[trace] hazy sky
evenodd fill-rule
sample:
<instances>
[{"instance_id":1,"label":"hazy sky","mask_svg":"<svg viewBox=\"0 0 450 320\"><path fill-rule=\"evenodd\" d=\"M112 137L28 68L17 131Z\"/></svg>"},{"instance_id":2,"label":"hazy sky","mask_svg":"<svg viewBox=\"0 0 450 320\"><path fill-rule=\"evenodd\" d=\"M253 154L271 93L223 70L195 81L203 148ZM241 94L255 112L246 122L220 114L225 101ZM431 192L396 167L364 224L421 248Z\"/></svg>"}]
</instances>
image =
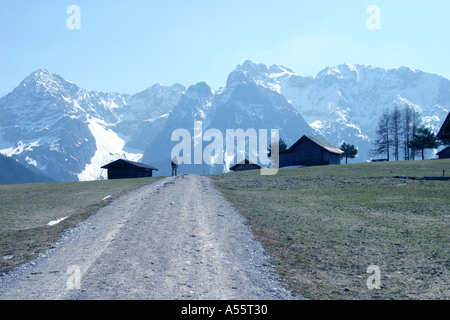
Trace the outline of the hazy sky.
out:
<instances>
[{"instance_id":1,"label":"hazy sky","mask_svg":"<svg viewBox=\"0 0 450 320\"><path fill-rule=\"evenodd\" d=\"M158 82L167 85L177 82L188 86L204 80L214 89L224 86L229 72L247 59L268 65L277 64L289 67L302 76L314 75L325 67L343 63L364 64L387 68L406 66L450 78L450 0L411 1L391 0L387 1L337 0L279 0L275 1L255 0L145 0L141 1L109 0L70 1L60 0L0 0L0 97L10 92L30 73L41 67L58 74L86 89L134 94ZM67 10L70 5L77 5L81 14ZM79 21L79 29L69 29L67 19L72 27ZM373 4L378 11L368 10Z\"/></svg>"}]
</instances>

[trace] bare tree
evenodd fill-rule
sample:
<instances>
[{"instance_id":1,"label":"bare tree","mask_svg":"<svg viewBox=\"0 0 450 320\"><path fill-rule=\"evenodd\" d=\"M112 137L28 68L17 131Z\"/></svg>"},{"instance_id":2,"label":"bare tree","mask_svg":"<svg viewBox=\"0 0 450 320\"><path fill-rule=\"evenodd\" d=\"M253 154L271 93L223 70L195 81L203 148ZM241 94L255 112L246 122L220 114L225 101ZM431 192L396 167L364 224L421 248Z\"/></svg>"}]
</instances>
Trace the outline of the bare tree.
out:
<instances>
[{"instance_id":1,"label":"bare tree","mask_svg":"<svg viewBox=\"0 0 450 320\"><path fill-rule=\"evenodd\" d=\"M393 151L394 159L395 161L399 161L400 139L401 117L401 112L397 105L396 105L390 114L389 113L390 118L389 125L388 123L390 134L392 138L392 142L391 146Z\"/></svg>"},{"instance_id":2,"label":"bare tree","mask_svg":"<svg viewBox=\"0 0 450 320\"><path fill-rule=\"evenodd\" d=\"M409 105L405 105L403 113L401 129L401 135L404 154L404 160L414 160L419 152L415 146L415 145L410 143L413 139L415 134L416 134L418 129L422 124L422 120L421 116L419 112Z\"/></svg>"},{"instance_id":3,"label":"bare tree","mask_svg":"<svg viewBox=\"0 0 450 320\"><path fill-rule=\"evenodd\" d=\"M370 152L374 155L385 155L388 162L390 158L389 156L391 147L390 126L390 120L391 118L389 113L386 109L380 118L378 122L378 127L376 132L377 134L377 138L374 143L376 148Z\"/></svg>"}]
</instances>

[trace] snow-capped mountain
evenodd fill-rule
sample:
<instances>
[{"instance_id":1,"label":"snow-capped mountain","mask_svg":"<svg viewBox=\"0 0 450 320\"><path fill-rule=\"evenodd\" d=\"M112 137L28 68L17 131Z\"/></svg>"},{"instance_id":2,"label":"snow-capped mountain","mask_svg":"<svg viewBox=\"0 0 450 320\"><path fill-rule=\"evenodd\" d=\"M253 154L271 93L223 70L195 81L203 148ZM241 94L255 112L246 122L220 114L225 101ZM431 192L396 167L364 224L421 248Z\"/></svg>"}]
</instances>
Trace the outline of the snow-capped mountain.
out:
<instances>
[{"instance_id":1,"label":"snow-capped mountain","mask_svg":"<svg viewBox=\"0 0 450 320\"><path fill-rule=\"evenodd\" d=\"M139 140L139 130L143 122L160 118L155 108L167 114L177 101L177 95L185 89L181 85L168 88L152 88L148 91L133 96L114 93L104 93L85 90L56 74L49 73L46 69L39 69L26 78L9 94L0 99L0 152L16 159L25 164L35 166L54 179L60 181L89 180L106 177L106 172L99 167L120 157L136 161L142 157L142 150L129 150L125 145L127 141ZM145 95L151 95L152 105L148 106Z\"/></svg>"},{"instance_id":2,"label":"snow-capped mountain","mask_svg":"<svg viewBox=\"0 0 450 320\"><path fill-rule=\"evenodd\" d=\"M317 134L287 100L272 87L270 79L266 74L268 70L265 66L247 61L242 65L238 66L228 77L226 87L214 92L206 83L202 82L190 87L169 116L166 125L150 147L145 151L143 161L149 163L156 163L162 174L169 174L171 169L170 164L171 149L180 142L171 140L171 134L177 129L187 129L191 135L192 141L190 150L182 150L190 153L191 164L183 166L183 172L198 173L215 173L227 171L229 167L237 162L237 157L228 159L221 155L223 162L212 166L203 161L199 164L194 164L194 146L199 139L194 142L194 121L200 121L202 134L211 128L220 131L222 135L221 146L226 153L226 131L242 129L245 133L248 129L254 129L258 135L260 129L266 129L269 135L271 129L279 129L280 137L286 141L292 143L305 134L312 135ZM202 142L202 152L210 145L209 141ZM236 153L237 146L233 145ZM247 146L247 157L249 151ZM270 136L267 141L270 143ZM262 149L266 150L266 146Z\"/></svg>"},{"instance_id":3,"label":"snow-capped mountain","mask_svg":"<svg viewBox=\"0 0 450 320\"><path fill-rule=\"evenodd\" d=\"M215 104L215 113L211 125L213 127L217 127L221 129L232 128L240 128L245 129L249 128L260 129L279 129L281 138L287 142L285 143L291 144L298 140L303 134L313 135L317 134L306 122L301 113L292 106L280 92L279 84L269 75L269 71L265 65L253 63L247 60L243 64L238 66L229 76L225 87L216 95Z\"/></svg>"},{"instance_id":4,"label":"snow-capped mountain","mask_svg":"<svg viewBox=\"0 0 450 320\"><path fill-rule=\"evenodd\" d=\"M151 138L155 136L160 130L164 124L172 110L186 90L184 86L180 84L173 84L170 88L158 83L147 89L141 92L126 98L127 107L123 109L125 110L120 122L115 127L117 131L129 137L127 140L126 147L141 150L145 150L151 142Z\"/></svg>"},{"instance_id":5,"label":"snow-capped mountain","mask_svg":"<svg viewBox=\"0 0 450 320\"><path fill-rule=\"evenodd\" d=\"M397 105L401 111L405 105L412 107L421 114L424 124L437 133L450 108L450 81L440 76L404 67L393 69L376 68L368 65L357 65L343 64L338 66L325 68L314 77L303 77L286 68L275 66L271 68L270 76L277 81L281 92L303 116L314 129L319 130L332 144L339 145L343 142L354 144L359 150L357 161L363 161L369 159L369 151L371 144L376 139L376 126L381 113L385 110L391 110Z\"/></svg>"},{"instance_id":6,"label":"snow-capped mountain","mask_svg":"<svg viewBox=\"0 0 450 320\"><path fill-rule=\"evenodd\" d=\"M143 158L143 163L149 163L159 169L158 174L162 175L166 175L170 174L171 168L170 164L171 158L171 154L172 148L178 143L172 141L172 133L178 129L186 129L193 137L194 121L198 121L207 122L211 113L214 94L209 86L205 82L201 82L194 85L190 86L169 115L163 127L153 140L149 147L145 150ZM198 166L191 165L184 172L198 173ZM191 149L184 151L193 154Z\"/></svg>"},{"instance_id":7,"label":"snow-capped mountain","mask_svg":"<svg viewBox=\"0 0 450 320\"><path fill-rule=\"evenodd\" d=\"M106 171L101 166L118 158L144 162L160 169L157 174L170 174L170 159L172 148L179 142L170 140L175 129L186 129L193 137L194 121L201 121L203 133L209 129L216 129L223 133L223 145L225 149L225 130L230 129L279 129L281 138L290 146L304 134L322 137L337 146L344 142L354 144L359 150L357 161L369 160L369 149L375 137L377 121L382 112L395 106L411 106L421 113L425 125L436 133L450 109L450 81L440 76L404 67L393 69L385 69L362 65L343 64L338 66L325 68L313 77L303 77L286 67L274 65L269 68L262 64L245 61L229 74L225 88L214 91L203 81L187 88L179 84L168 86L157 84L135 95L89 91L84 89L56 74L40 69L29 75L10 93L0 99L0 153L16 159L23 164L34 167L57 181L92 180L106 177ZM228 160L222 165L210 166L200 165L184 166L184 172L210 173L223 172L231 164ZM193 147L186 152L194 153ZM202 147L208 146L208 142L204 142Z\"/></svg>"}]
</instances>

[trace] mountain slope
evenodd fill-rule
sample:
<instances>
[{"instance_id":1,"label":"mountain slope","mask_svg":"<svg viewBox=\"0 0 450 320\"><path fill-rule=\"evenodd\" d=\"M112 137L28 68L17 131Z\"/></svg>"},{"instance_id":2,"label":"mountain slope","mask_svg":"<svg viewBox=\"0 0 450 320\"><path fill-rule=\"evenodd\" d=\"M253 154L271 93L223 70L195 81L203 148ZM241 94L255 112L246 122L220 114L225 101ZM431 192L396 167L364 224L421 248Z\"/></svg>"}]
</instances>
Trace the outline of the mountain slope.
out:
<instances>
[{"instance_id":1,"label":"mountain slope","mask_svg":"<svg viewBox=\"0 0 450 320\"><path fill-rule=\"evenodd\" d=\"M13 184L24 183L47 182L52 182L53 180L47 176L41 173L34 172L38 170L32 170L28 168L21 164L17 161L0 154L0 184Z\"/></svg>"},{"instance_id":2,"label":"mountain slope","mask_svg":"<svg viewBox=\"0 0 450 320\"><path fill-rule=\"evenodd\" d=\"M280 129L280 138L284 139L287 143L293 143L304 134L315 135L316 133L307 123L301 114L288 102L284 96L280 94L278 86L268 74L267 68L262 64L256 64L247 60L243 64L238 66L228 77L226 87L216 96L215 103L216 104L214 118L211 122L211 127L220 129L237 128L248 129L246 128L263 129Z\"/></svg>"},{"instance_id":3,"label":"mountain slope","mask_svg":"<svg viewBox=\"0 0 450 320\"><path fill-rule=\"evenodd\" d=\"M237 157L233 160L223 154L227 151L226 138L227 130L236 130L241 129L245 132L249 129L254 129L258 136L261 129L266 129L269 136L271 129L279 129L281 138L292 143L304 134L312 135L316 134L301 116L284 97L271 87L265 74L265 66L247 61L240 65L229 75L226 87L213 93L206 83L199 83L189 88L168 118L166 124L152 146L144 152L143 161L151 163L155 161L161 168L159 173L170 174L170 158L172 149L180 142L171 140L171 134L177 129L188 129L192 140L194 136L194 121L201 121L202 134L211 128L220 132L223 139L217 143L221 144L222 152L219 156L223 161L215 165L210 165L206 163L210 154L204 152L212 142L197 140L192 142L189 150L182 150L191 154L188 158L189 164L183 164L180 170L184 172L197 173L218 173L227 171L229 167L237 161ZM202 163L196 163L194 146L197 141L201 144L201 152L207 159L200 159ZM233 146L236 155L237 149L237 140ZM250 151L247 144L246 151L247 158ZM261 149L266 150L266 145ZM254 154L259 151L255 150Z\"/></svg>"},{"instance_id":4,"label":"mountain slope","mask_svg":"<svg viewBox=\"0 0 450 320\"><path fill-rule=\"evenodd\" d=\"M184 129L189 131L193 136L194 124L195 121L207 122L212 110L212 103L214 94L209 86L205 82L201 82L194 85L190 86L169 115L164 125L148 148L145 150L142 161L153 165L159 169L158 174L165 175L171 174L171 168L170 164L172 148L179 142L172 142L172 133L178 129ZM184 172L197 173L202 173L203 166L197 166L193 165ZM193 155L193 144L191 144L192 148L186 151Z\"/></svg>"},{"instance_id":5,"label":"mountain slope","mask_svg":"<svg viewBox=\"0 0 450 320\"><path fill-rule=\"evenodd\" d=\"M106 177L106 171L99 168L103 165L118 158L125 158L136 161L142 157L142 151L126 148L125 142L140 140L139 131L149 118L160 116L156 107L160 106L159 111L166 113L170 111L184 89L180 84L166 90L162 86L153 88L133 96L114 93L104 93L85 90L56 74L49 73L46 69L39 69L23 80L20 85L9 94L0 99L0 111L2 115L0 122L0 152L8 156L18 159L21 163L33 165L58 181L92 180ZM151 100L152 104L148 105L147 100Z\"/></svg>"}]
</instances>

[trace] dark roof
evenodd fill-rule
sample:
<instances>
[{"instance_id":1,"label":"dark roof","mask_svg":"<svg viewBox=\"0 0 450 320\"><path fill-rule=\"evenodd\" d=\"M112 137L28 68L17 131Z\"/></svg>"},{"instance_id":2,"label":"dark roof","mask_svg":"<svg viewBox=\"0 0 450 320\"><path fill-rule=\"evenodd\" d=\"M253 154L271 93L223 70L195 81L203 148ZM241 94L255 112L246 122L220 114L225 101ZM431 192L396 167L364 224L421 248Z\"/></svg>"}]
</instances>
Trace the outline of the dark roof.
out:
<instances>
[{"instance_id":1,"label":"dark roof","mask_svg":"<svg viewBox=\"0 0 450 320\"><path fill-rule=\"evenodd\" d=\"M112 162L101 167L102 168L107 169L114 164L121 162L122 162L138 167L153 170L159 170L155 168L145 164L128 160L124 159L119 159Z\"/></svg>"},{"instance_id":2,"label":"dark roof","mask_svg":"<svg viewBox=\"0 0 450 320\"><path fill-rule=\"evenodd\" d=\"M342 154L345 152L323 139L304 135L288 149L284 151L282 151L279 153L290 151L294 148L294 146L298 144L301 140L306 139L308 139L328 151L335 154Z\"/></svg>"},{"instance_id":3,"label":"dark roof","mask_svg":"<svg viewBox=\"0 0 450 320\"><path fill-rule=\"evenodd\" d=\"M444 121L444 122L439 131L436 137L439 140L445 140L450 139L450 111L449 113Z\"/></svg>"},{"instance_id":4,"label":"dark roof","mask_svg":"<svg viewBox=\"0 0 450 320\"><path fill-rule=\"evenodd\" d=\"M231 167L230 166L230 170L233 170L239 166L244 165L254 165L260 168L262 167L261 165L251 162L247 159L245 159L245 160L238 163Z\"/></svg>"},{"instance_id":5,"label":"dark roof","mask_svg":"<svg viewBox=\"0 0 450 320\"><path fill-rule=\"evenodd\" d=\"M447 147L443 149L436 153L438 155L442 153L444 153L450 151L450 146L448 147Z\"/></svg>"}]
</instances>

